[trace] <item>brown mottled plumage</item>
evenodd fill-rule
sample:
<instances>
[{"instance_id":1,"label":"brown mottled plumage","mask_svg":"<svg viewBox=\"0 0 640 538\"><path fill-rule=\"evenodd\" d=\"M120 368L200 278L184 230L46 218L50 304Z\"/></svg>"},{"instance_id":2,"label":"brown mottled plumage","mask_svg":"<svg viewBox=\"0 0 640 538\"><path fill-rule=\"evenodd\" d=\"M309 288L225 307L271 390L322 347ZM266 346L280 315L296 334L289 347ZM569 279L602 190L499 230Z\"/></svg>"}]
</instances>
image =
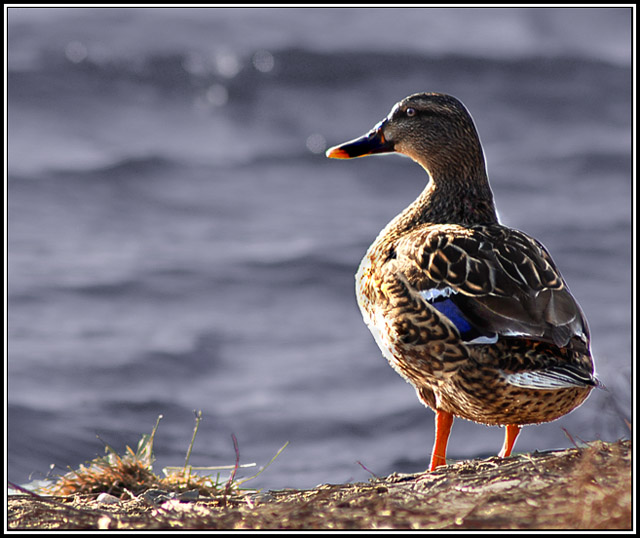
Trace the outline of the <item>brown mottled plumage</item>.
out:
<instances>
[{"instance_id":1,"label":"brown mottled plumage","mask_svg":"<svg viewBox=\"0 0 640 538\"><path fill-rule=\"evenodd\" d=\"M331 158L353 158L377 153L400 152L422 165L432 178L420 196L382 230L367 252L356 275L357 298L363 317L392 367L415 387L421 401L436 411L436 436L430 469L444 464L447 440L454 416L492 425L506 425L506 438L500 456L509 456L521 425L555 420L580 405L598 383L595 377L586 319L544 246L524 233L499 224L485 168L482 147L472 119L462 103L447 94L413 94L395 105L388 116L366 135L326 151Z\"/></svg>"}]
</instances>

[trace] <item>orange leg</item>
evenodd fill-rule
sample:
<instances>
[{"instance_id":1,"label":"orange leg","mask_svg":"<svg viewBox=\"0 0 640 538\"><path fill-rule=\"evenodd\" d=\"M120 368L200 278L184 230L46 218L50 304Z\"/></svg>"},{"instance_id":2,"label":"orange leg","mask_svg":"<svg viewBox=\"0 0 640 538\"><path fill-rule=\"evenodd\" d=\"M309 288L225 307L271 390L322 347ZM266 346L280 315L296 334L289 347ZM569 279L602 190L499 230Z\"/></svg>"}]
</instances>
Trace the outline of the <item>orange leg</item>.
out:
<instances>
[{"instance_id":1,"label":"orange leg","mask_svg":"<svg viewBox=\"0 0 640 538\"><path fill-rule=\"evenodd\" d=\"M516 439L520 432L522 426L516 425L506 425L505 440L502 449L498 455L503 458L509 457L515 444Z\"/></svg>"},{"instance_id":2,"label":"orange leg","mask_svg":"<svg viewBox=\"0 0 640 538\"><path fill-rule=\"evenodd\" d=\"M453 421L453 414L440 410L436 410L436 416L435 439L429 471L435 470L439 466L446 465L446 450L449 436Z\"/></svg>"}]
</instances>

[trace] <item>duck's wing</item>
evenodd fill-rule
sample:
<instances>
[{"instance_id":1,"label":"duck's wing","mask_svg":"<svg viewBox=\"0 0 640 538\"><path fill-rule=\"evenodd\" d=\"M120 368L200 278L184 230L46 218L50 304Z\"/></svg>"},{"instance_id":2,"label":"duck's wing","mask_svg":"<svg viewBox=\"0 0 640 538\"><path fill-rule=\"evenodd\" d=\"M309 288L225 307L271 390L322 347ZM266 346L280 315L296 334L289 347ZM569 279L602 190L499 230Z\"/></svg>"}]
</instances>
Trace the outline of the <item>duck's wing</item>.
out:
<instances>
[{"instance_id":1,"label":"duck's wing","mask_svg":"<svg viewBox=\"0 0 640 538\"><path fill-rule=\"evenodd\" d=\"M455 225L425 225L404 236L395 244L397 265L411 287L457 327L463 340L469 343L491 343L502 337L519 337L548 342L560 347L570 347L587 353L589 345L589 331L585 317L545 248L539 242L523 233L497 224L467 228Z\"/></svg>"}]
</instances>

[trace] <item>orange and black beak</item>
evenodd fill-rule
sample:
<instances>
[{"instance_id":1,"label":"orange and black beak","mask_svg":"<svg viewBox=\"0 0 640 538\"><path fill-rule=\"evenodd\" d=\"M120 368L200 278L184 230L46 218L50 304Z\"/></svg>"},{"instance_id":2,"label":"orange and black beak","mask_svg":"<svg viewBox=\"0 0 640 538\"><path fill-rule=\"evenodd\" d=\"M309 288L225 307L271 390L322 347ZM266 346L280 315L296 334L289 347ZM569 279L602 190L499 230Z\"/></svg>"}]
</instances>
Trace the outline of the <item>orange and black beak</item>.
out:
<instances>
[{"instance_id":1,"label":"orange and black beak","mask_svg":"<svg viewBox=\"0 0 640 538\"><path fill-rule=\"evenodd\" d=\"M330 148L326 152L326 156L330 158L347 159L382 153L389 153L394 151L394 146L390 141L386 140L382 131L388 120L384 120L377 125L367 134L363 136Z\"/></svg>"}]
</instances>

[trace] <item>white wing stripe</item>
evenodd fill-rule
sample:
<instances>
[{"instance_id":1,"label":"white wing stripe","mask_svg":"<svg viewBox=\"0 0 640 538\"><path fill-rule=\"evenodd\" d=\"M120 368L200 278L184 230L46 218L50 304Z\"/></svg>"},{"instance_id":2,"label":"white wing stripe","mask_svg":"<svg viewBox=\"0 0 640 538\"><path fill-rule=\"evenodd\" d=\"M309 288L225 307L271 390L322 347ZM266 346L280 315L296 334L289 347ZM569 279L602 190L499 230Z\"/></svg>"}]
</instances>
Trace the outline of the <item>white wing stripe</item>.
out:
<instances>
[{"instance_id":1,"label":"white wing stripe","mask_svg":"<svg viewBox=\"0 0 640 538\"><path fill-rule=\"evenodd\" d=\"M420 294L427 302L431 302L440 297L448 297L453 294L457 294L457 291L450 287L446 287L440 290L435 288L419 291Z\"/></svg>"},{"instance_id":2,"label":"white wing stripe","mask_svg":"<svg viewBox=\"0 0 640 538\"><path fill-rule=\"evenodd\" d=\"M583 387L587 385L579 382L575 379L555 372L545 370L534 372L524 372L508 374L500 370L500 372L506 382L517 387L535 389L546 389L551 390L575 387Z\"/></svg>"}]
</instances>

